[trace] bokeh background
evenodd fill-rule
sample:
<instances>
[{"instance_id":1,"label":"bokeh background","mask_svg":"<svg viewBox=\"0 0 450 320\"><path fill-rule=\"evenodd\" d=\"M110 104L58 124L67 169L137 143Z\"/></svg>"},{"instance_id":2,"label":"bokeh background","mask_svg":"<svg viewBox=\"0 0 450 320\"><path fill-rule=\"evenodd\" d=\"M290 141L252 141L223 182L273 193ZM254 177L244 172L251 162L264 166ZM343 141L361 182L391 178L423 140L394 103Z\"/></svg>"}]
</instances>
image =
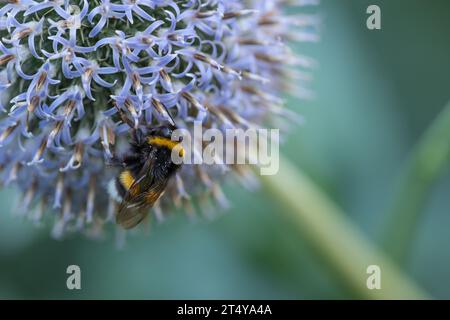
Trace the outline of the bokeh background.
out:
<instances>
[{"instance_id":1,"label":"bokeh background","mask_svg":"<svg viewBox=\"0 0 450 320\"><path fill-rule=\"evenodd\" d=\"M304 115L306 123L294 131L282 148L283 153L316 182L374 242L379 242L387 217L385 213L392 199L397 179L415 143L450 98L450 2L446 0L323 0L317 11L323 19L321 43L296 46L296 50L315 58L319 63L310 86L318 96L312 101L289 100L290 107ZM123 299L195 299L199 298L308 299L355 298L352 294L281 213L285 209L263 189L253 194L232 184L225 189L233 207L214 220L202 219L192 222L182 215L173 215L162 224L154 224L147 234L140 233L129 238L124 249L117 250L112 233L101 241L94 241L78 236L59 242L50 238L48 227L37 228L13 215L16 195L13 189L0 192L0 298ZM411 246L412 252L404 271L435 298L450 298L450 169L434 186ZM382 31L369 31L366 27L366 8L371 4L378 4L382 11ZM80 265L82 272L82 291L66 290L66 267L72 264Z\"/></svg>"}]
</instances>

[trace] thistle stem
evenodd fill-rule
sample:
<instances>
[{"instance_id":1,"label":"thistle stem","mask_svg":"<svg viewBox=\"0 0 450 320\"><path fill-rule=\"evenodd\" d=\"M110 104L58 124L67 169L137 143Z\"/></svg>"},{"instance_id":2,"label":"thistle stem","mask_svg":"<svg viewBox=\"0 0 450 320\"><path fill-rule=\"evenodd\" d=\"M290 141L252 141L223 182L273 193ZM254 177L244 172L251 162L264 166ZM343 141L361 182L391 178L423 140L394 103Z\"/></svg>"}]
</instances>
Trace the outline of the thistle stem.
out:
<instances>
[{"instance_id":1,"label":"thistle stem","mask_svg":"<svg viewBox=\"0 0 450 320\"><path fill-rule=\"evenodd\" d=\"M410 252L410 245L413 239L430 191L436 179L440 177L449 166L450 162L450 102L444 109L421 138L418 144L414 149L405 170L402 174L398 190L396 194L388 215L389 219L385 234L383 238L383 243L386 250L398 263L403 264L407 259Z\"/></svg>"},{"instance_id":2,"label":"thistle stem","mask_svg":"<svg viewBox=\"0 0 450 320\"><path fill-rule=\"evenodd\" d=\"M365 238L361 232L329 198L310 180L300 172L287 160L280 157L280 170L277 175L261 177L264 187L288 210L281 210L297 227L304 238L331 269L350 289L355 298L370 299L421 299L429 297L416 284L409 279L381 252ZM367 284L368 277L367 268L372 265L378 265L381 270L381 289L368 289Z\"/></svg>"}]
</instances>

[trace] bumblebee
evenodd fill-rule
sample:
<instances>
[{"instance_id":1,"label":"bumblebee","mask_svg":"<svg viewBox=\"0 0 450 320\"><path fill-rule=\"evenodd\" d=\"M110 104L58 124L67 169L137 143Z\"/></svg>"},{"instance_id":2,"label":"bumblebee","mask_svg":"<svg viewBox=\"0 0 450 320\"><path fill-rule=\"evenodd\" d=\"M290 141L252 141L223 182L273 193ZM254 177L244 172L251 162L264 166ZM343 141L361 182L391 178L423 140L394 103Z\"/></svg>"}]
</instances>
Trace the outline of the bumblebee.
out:
<instances>
[{"instance_id":1,"label":"bumblebee","mask_svg":"<svg viewBox=\"0 0 450 320\"><path fill-rule=\"evenodd\" d=\"M118 210L116 216L116 223L126 229L130 229L136 226L147 217L149 210L163 194L171 177L180 169L181 165L175 164L172 160L171 154L175 148L181 158L185 155L180 142L172 141L171 138L175 126L171 125L164 125L162 126L150 129L145 133L140 128L133 131L133 136L130 145L130 150L120 159L115 159L115 162L121 166L122 170L115 180L111 181L110 190L110 195L119 202Z\"/></svg>"}]
</instances>

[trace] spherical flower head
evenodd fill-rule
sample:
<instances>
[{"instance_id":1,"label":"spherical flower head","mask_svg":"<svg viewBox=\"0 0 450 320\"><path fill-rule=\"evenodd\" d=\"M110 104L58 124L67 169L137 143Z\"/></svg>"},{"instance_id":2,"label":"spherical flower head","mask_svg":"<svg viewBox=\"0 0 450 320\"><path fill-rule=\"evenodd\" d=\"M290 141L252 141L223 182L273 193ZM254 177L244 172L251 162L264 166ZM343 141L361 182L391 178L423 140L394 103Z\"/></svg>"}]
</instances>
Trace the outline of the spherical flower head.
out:
<instances>
[{"instance_id":1,"label":"spherical flower head","mask_svg":"<svg viewBox=\"0 0 450 320\"><path fill-rule=\"evenodd\" d=\"M308 65L309 59L294 57L287 44L289 40L316 40L315 18L306 14L290 16L283 13L284 7L316 4L313 0L79 0L0 0L0 181L2 185L16 184L23 193L22 212L38 223L46 213L55 221L53 233L57 238L70 231L99 231L106 222L113 222L118 203L108 190L108 183L118 175L117 169L110 165L118 151L129 143L132 132L143 126L151 128L171 120L180 128L192 131L195 124L220 130L228 128L273 127L282 119L293 115L284 108L280 95L302 81L302 77L290 78L292 64ZM164 194L152 208L158 217L175 205L190 213L194 202L202 203L214 199L226 206L226 200L220 188L224 176L231 172L245 183L251 182L251 171L245 166L225 165L185 165L170 179ZM308 92L297 85L296 93Z\"/></svg>"}]
</instances>

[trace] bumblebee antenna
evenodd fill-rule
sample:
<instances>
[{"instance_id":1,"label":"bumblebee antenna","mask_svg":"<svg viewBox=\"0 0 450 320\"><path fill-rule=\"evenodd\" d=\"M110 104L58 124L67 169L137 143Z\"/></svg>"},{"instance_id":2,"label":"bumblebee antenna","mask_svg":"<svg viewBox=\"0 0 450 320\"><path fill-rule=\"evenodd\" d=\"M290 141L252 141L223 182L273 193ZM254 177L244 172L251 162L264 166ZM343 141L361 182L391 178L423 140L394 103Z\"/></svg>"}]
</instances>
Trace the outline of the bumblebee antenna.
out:
<instances>
[{"instance_id":1,"label":"bumblebee antenna","mask_svg":"<svg viewBox=\"0 0 450 320\"><path fill-rule=\"evenodd\" d=\"M134 122L128 117L126 115L123 111L117 104L114 100L112 102L114 106L117 110L119 114L122 121L128 125L131 129L136 130Z\"/></svg>"},{"instance_id":2,"label":"bumblebee antenna","mask_svg":"<svg viewBox=\"0 0 450 320\"><path fill-rule=\"evenodd\" d=\"M159 114L163 115L172 127L175 128L177 127L175 122L173 118L164 104L159 101L158 99L154 98L152 98L152 104L155 108Z\"/></svg>"}]
</instances>

